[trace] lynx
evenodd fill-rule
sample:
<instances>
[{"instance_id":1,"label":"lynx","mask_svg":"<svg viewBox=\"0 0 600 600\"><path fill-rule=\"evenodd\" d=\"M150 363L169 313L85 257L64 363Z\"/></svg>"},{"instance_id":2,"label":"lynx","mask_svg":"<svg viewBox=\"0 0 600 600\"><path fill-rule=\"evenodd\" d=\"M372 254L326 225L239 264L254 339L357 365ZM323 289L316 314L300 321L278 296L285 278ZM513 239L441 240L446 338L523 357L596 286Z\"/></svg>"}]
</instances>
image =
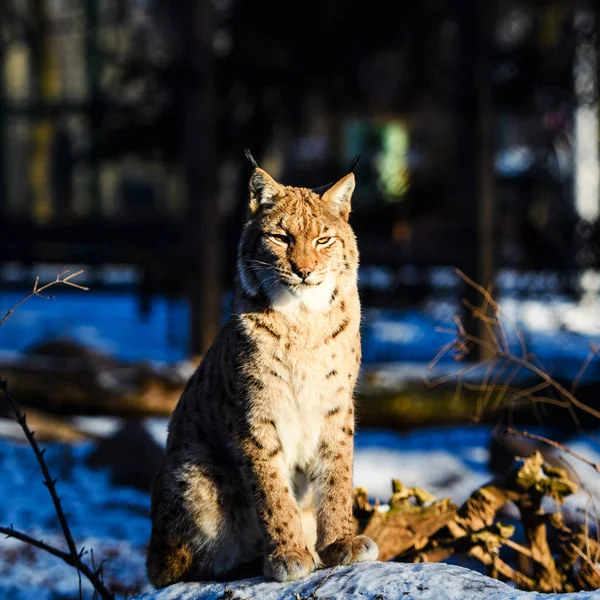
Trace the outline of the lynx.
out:
<instances>
[{"instance_id":1,"label":"lynx","mask_svg":"<svg viewBox=\"0 0 600 600\"><path fill-rule=\"evenodd\" d=\"M152 532L147 561L149 579L158 589L180 581L223 580L262 573L280 582L296 580L310 573L319 562L326 566L378 559L378 546L368 537L355 535L352 513L352 480L354 417L353 392L360 364L360 308L357 287L358 254L355 237L348 221L355 178L352 172L323 191L281 185L255 163L249 186L249 215L239 243L235 292L230 316L185 389L170 421L166 452L155 479L152 496ZM316 521L316 544L310 538L301 516L310 509Z\"/></svg>"}]
</instances>

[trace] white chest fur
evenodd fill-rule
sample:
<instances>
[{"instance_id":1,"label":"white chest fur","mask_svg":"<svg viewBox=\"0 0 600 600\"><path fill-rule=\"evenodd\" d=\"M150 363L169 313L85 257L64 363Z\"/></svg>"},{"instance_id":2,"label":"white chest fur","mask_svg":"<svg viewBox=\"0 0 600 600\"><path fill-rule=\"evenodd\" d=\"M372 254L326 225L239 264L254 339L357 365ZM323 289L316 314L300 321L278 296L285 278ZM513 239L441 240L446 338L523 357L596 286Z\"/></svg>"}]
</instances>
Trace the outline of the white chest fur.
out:
<instances>
[{"instance_id":1,"label":"white chest fur","mask_svg":"<svg viewBox=\"0 0 600 600\"><path fill-rule=\"evenodd\" d=\"M336 280L333 274L329 273L325 278L321 284L298 289L293 291L286 286L280 285L275 288L270 295L272 308L291 316L300 312L303 307L311 312L322 312L329 309L332 295L336 285Z\"/></svg>"},{"instance_id":2,"label":"white chest fur","mask_svg":"<svg viewBox=\"0 0 600 600\"><path fill-rule=\"evenodd\" d=\"M311 365L298 365L290 381L289 392L278 399L277 406L274 412L274 418L281 443L286 463L292 474L297 466L303 470L311 463L317 452L321 432L322 418L322 392L319 388L318 379L311 371Z\"/></svg>"}]
</instances>

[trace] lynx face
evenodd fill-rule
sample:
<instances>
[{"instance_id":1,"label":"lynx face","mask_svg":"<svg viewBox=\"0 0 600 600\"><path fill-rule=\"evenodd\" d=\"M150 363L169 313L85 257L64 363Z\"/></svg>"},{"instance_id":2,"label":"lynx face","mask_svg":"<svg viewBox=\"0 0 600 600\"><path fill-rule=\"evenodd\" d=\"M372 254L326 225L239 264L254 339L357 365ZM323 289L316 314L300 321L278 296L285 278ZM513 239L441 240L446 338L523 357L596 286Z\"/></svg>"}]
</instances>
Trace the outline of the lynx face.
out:
<instances>
[{"instance_id":1,"label":"lynx face","mask_svg":"<svg viewBox=\"0 0 600 600\"><path fill-rule=\"evenodd\" d=\"M280 185L261 169L256 169L250 183L250 217L244 229L238 255L238 269L242 285L246 293L252 296L263 294L268 298L273 308L289 312L303 307L312 311L322 311L328 306L336 287L356 278L357 251L355 237L347 221L350 210L350 199L354 186L354 176L349 174L321 195L307 189Z\"/></svg>"}]
</instances>

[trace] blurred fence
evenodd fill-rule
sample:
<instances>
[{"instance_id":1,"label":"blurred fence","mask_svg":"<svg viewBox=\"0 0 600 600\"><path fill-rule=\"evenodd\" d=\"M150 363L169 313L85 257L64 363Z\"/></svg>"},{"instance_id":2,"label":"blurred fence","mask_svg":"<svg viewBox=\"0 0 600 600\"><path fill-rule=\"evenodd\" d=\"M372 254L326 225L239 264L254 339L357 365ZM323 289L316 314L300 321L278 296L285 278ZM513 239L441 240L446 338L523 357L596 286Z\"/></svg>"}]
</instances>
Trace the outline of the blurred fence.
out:
<instances>
[{"instance_id":1,"label":"blurred fence","mask_svg":"<svg viewBox=\"0 0 600 600\"><path fill-rule=\"evenodd\" d=\"M389 270L397 284L389 288L363 286L369 304L412 305L432 293L431 272L441 265L457 266L486 284L499 268L555 274L554 287L575 295L582 293L580 273L598 268L600 185L598 106L598 14L594 4L565 0L433 1L393 7L382 1L344 4L337 0L283 6L274 0L201 0L185 2L117 0L6 0L0 4L0 261L13 264L64 263L136 265L146 293L153 290L190 297L195 315L192 339L209 339L220 310L221 291L231 284L237 235L244 216L247 170L241 149L249 145L263 166L287 183L316 186L341 175L354 154L363 153L353 217L364 264Z\"/></svg>"}]
</instances>

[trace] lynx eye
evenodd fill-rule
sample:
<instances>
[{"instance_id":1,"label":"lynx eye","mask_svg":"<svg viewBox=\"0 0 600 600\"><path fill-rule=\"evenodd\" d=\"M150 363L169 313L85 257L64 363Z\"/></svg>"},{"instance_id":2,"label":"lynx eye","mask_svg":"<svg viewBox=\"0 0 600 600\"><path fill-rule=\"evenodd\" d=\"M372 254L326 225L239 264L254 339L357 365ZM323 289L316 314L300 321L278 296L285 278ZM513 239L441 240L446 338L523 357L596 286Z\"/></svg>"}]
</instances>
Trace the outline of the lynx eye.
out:
<instances>
[{"instance_id":1,"label":"lynx eye","mask_svg":"<svg viewBox=\"0 0 600 600\"><path fill-rule=\"evenodd\" d=\"M267 234L267 237L276 243L284 245L288 245L291 239L287 236L282 234Z\"/></svg>"},{"instance_id":2,"label":"lynx eye","mask_svg":"<svg viewBox=\"0 0 600 600\"><path fill-rule=\"evenodd\" d=\"M323 246L333 242L334 238L332 237L321 237L316 240L316 244L319 245Z\"/></svg>"}]
</instances>

